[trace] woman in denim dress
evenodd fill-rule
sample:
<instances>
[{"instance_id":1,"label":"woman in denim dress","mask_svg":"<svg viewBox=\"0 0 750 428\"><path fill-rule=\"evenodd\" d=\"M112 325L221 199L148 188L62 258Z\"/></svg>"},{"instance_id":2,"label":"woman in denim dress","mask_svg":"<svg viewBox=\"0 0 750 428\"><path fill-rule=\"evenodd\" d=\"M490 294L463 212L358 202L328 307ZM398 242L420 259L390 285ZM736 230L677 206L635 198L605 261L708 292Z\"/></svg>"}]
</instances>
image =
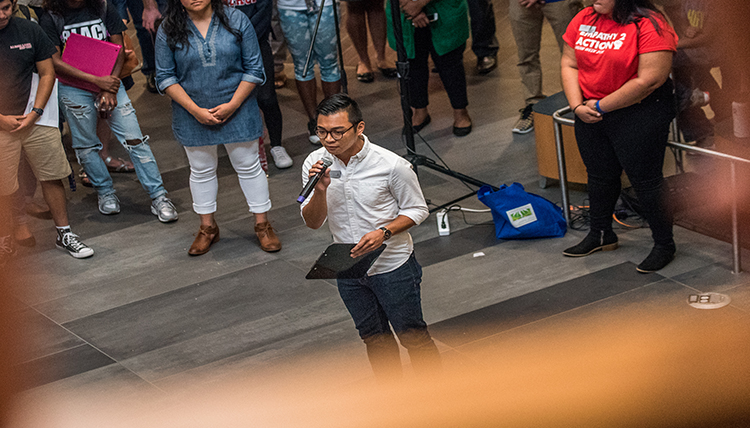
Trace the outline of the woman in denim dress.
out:
<instances>
[{"instance_id":1,"label":"woman in denim dress","mask_svg":"<svg viewBox=\"0 0 750 428\"><path fill-rule=\"evenodd\" d=\"M255 230L263 250L270 252L281 250L281 245L266 217L271 205L267 180L259 161L258 140L263 130L256 97L251 95L255 87L263 83L265 79L259 46L250 20L241 12L223 6L221 0L169 0L168 8L156 39L157 87L172 98L173 114L172 128L176 138L185 148L191 169L190 184L194 210L201 218L200 230L188 252L191 256L205 254L213 243L219 241L219 229L214 218L218 188L217 166L218 162L217 145L224 144L251 212L255 214Z\"/></svg>"}]
</instances>

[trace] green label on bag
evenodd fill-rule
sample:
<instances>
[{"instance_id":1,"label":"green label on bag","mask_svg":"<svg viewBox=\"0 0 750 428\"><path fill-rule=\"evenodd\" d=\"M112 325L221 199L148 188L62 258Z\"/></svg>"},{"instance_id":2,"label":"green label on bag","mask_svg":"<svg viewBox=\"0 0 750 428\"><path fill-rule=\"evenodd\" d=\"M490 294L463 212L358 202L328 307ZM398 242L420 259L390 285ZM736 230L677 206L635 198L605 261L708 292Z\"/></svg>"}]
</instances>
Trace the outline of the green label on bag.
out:
<instances>
[{"instance_id":1,"label":"green label on bag","mask_svg":"<svg viewBox=\"0 0 750 428\"><path fill-rule=\"evenodd\" d=\"M505 212L511 224L514 228L518 228L525 225L535 222L537 219L533 208L531 204L528 204Z\"/></svg>"}]
</instances>

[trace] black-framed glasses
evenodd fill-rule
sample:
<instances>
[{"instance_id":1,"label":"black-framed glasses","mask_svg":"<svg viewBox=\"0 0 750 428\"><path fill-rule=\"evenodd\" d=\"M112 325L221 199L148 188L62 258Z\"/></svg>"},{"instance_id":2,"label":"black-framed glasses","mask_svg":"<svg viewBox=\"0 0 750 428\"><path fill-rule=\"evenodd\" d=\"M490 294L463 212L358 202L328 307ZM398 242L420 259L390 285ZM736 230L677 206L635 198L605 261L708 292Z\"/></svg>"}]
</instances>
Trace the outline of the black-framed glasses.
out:
<instances>
[{"instance_id":1,"label":"black-framed glasses","mask_svg":"<svg viewBox=\"0 0 750 428\"><path fill-rule=\"evenodd\" d=\"M325 140L330 133L333 140L337 141L343 138L344 134L355 127L358 124L353 124L352 126L343 131L339 130L333 130L329 131L321 127L316 127L315 131L316 135L321 139L319 140Z\"/></svg>"}]
</instances>

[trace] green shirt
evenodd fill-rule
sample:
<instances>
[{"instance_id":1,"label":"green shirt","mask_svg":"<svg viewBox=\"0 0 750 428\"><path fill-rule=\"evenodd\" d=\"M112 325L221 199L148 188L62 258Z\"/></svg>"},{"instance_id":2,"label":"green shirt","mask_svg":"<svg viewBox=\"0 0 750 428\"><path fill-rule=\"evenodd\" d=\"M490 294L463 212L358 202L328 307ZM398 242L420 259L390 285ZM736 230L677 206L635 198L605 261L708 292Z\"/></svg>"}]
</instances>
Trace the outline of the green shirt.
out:
<instances>
[{"instance_id":1,"label":"green shirt","mask_svg":"<svg viewBox=\"0 0 750 428\"><path fill-rule=\"evenodd\" d=\"M470 30L466 0L432 0L423 10L428 16L438 13L438 19L430 23L432 42L437 54L443 55L459 47L469 38ZM402 12L400 15L407 57L415 58L414 37L415 28ZM386 1L387 31L390 48L396 50L396 46L391 15L390 1Z\"/></svg>"}]
</instances>

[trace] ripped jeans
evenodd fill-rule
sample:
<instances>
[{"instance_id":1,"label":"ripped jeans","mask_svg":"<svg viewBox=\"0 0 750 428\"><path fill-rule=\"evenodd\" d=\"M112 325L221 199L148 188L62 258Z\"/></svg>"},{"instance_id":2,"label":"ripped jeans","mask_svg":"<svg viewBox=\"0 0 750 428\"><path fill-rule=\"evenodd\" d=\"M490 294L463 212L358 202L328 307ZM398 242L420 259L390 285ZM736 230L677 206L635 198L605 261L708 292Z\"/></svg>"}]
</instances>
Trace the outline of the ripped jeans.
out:
<instances>
[{"instance_id":1,"label":"ripped jeans","mask_svg":"<svg viewBox=\"0 0 750 428\"><path fill-rule=\"evenodd\" d=\"M102 145L96 134L98 115L94 104L98 94L59 83L59 100L61 109L70 127L73 147L79 162L86 172L98 195L103 196L115 193L113 182L106 165L99 155ZM148 138L143 136L132 104L122 84L117 95L117 105L107 122L114 135L127 151L134 165L137 176L143 187L152 199L167 193L163 186L162 178L154 156L147 142Z\"/></svg>"}]
</instances>

